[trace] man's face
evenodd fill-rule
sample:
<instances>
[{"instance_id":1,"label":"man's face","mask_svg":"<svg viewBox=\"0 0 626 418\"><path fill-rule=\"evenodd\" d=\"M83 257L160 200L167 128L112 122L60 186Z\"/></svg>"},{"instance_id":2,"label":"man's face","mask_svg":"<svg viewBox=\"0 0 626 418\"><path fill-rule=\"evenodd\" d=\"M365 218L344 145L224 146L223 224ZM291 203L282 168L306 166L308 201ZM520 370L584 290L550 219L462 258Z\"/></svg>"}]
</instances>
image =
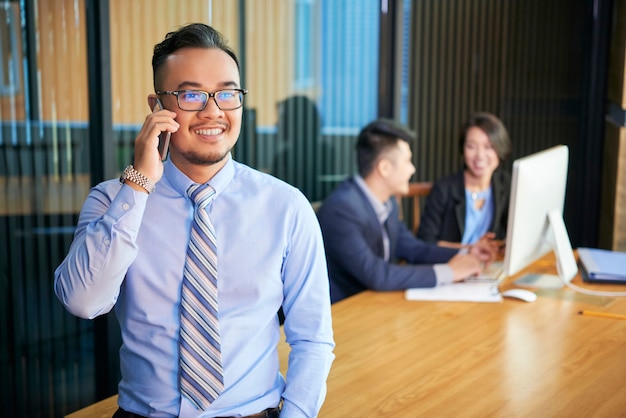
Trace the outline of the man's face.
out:
<instances>
[{"instance_id":1,"label":"man's face","mask_svg":"<svg viewBox=\"0 0 626 418\"><path fill-rule=\"evenodd\" d=\"M386 178L386 183L389 189L391 195L408 193L409 187L409 181L411 177L415 172L415 168L412 162L412 153L409 145L406 141L398 140L396 147L389 151L385 157L390 161L388 174Z\"/></svg>"},{"instance_id":2,"label":"man's face","mask_svg":"<svg viewBox=\"0 0 626 418\"><path fill-rule=\"evenodd\" d=\"M177 113L176 121L180 124L179 130L171 136L170 159L181 169L197 166L217 165L218 169L226 162L225 158L235 144L240 134L243 108L232 110L220 110L213 98L209 98L206 107L199 111L184 111L177 106L177 98L173 95L162 95L161 99L166 108ZM201 90L211 93L218 90L240 88L240 79L237 64L227 53L217 48L183 48L169 56L161 69L159 90L164 91L193 90Z\"/></svg>"}]
</instances>

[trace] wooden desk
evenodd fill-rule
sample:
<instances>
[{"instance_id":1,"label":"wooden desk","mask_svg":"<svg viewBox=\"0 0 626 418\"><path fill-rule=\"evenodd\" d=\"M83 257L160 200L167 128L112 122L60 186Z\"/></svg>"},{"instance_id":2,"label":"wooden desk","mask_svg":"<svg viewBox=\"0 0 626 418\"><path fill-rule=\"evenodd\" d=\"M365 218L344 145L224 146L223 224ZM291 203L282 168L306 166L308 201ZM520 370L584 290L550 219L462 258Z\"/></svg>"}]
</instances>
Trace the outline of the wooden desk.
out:
<instances>
[{"instance_id":1,"label":"wooden desk","mask_svg":"<svg viewBox=\"0 0 626 418\"><path fill-rule=\"evenodd\" d=\"M500 303L429 302L405 301L402 292L384 293L366 292L333 305L333 322L336 344L336 358L328 380L328 394L319 417L451 417L556 417L617 417L626 414L626 398L623 387L626 377L626 320L583 317L576 313L582 309L626 313L626 299L585 296L566 288L561 290L539 290L537 302L531 303L507 299ZM533 272L554 272L553 256L533 265ZM626 290L623 286L614 286L612 290ZM512 287L507 281L501 288Z\"/></svg>"},{"instance_id":2,"label":"wooden desk","mask_svg":"<svg viewBox=\"0 0 626 418\"><path fill-rule=\"evenodd\" d=\"M589 296L565 288L558 290L538 290L538 299L533 304L507 298L501 303L430 302L406 301L403 292L365 292L332 305L337 357L329 374L327 398L320 412L320 418L450 416L479 417L554 417L559 416L610 417L625 416L626 406L623 385L626 380L626 321L580 316L576 312L585 309L626 314L626 299ZM110 417L116 408L114 396L68 416L72 418L93 417ZM549 256L532 265L532 272L554 273L554 258ZM279 348L283 369L288 355L288 347L283 343ZM595 289L626 291L624 286L599 286ZM590 288L577 277L575 283ZM509 280L502 288L512 287Z\"/></svg>"}]
</instances>

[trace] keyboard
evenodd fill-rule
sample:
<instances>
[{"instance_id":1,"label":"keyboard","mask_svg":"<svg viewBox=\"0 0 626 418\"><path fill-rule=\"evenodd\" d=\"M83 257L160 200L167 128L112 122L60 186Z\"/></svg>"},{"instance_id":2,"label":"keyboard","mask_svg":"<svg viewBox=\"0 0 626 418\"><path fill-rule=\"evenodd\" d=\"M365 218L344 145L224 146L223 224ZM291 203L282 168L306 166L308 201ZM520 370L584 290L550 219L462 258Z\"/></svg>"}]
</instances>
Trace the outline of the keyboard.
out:
<instances>
[{"instance_id":1,"label":"keyboard","mask_svg":"<svg viewBox=\"0 0 626 418\"><path fill-rule=\"evenodd\" d=\"M491 263L480 275L472 276L464 280L466 282L500 282L504 278L503 271L503 261L496 261Z\"/></svg>"}]
</instances>

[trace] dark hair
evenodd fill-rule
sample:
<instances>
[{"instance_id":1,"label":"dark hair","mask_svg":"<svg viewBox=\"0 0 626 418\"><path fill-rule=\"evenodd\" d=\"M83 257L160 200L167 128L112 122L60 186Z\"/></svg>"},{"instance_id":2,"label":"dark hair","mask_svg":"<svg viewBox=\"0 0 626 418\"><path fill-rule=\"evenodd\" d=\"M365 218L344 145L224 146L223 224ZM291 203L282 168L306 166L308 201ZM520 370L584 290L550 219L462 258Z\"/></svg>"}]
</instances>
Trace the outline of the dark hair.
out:
<instances>
[{"instance_id":1,"label":"dark hair","mask_svg":"<svg viewBox=\"0 0 626 418\"><path fill-rule=\"evenodd\" d=\"M503 123L493 114L486 112L478 112L472 114L464 124L459 137L459 142L461 155L464 155L464 148L467 132L473 127L478 127L487 135L492 146L498 157L501 164L509 158L512 152L512 148L508 133Z\"/></svg>"},{"instance_id":2,"label":"dark hair","mask_svg":"<svg viewBox=\"0 0 626 418\"><path fill-rule=\"evenodd\" d=\"M155 45L152 59L153 79L155 90L157 89L157 72L163 64L168 56L180 49L188 47L194 48L219 48L228 54L235 62L239 71L239 62L235 53L228 45L222 34L210 26L200 23L193 23L181 27L175 31L167 33L163 41Z\"/></svg>"},{"instance_id":3,"label":"dark hair","mask_svg":"<svg viewBox=\"0 0 626 418\"><path fill-rule=\"evenodd\" d=\"M387 151L391 148L396 146L401 139L411 144L416 141L417 135L405 126L392 119L384 118L380 118L370 123L362 129L358 136L356 144L358 173L361 177L365 177L371 173L378 159Z\"/></svg>"}]
</instances>

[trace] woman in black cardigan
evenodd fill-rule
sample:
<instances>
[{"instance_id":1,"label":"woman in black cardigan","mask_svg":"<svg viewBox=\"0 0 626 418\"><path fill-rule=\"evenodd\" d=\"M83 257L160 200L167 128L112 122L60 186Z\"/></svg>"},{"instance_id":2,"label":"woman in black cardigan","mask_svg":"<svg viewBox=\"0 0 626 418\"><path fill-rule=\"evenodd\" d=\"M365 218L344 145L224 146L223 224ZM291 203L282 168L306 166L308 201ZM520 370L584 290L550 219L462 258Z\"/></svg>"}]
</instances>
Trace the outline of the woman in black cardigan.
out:
<instances>
[{"instance_id":1,"label":"woman in black cardigan","mask_svg":"<svg viewBox=\"0 0 626 418\"><path fill-rule=\"evenodd\" d=\"M500 241L505 239L506 232L511 179L510 174L501 167L511 154L511 145L507 130L499 119L490 113L482 112L473 114L463 126L460 138L460 146L464 161L464 169L436 181L428 198L421 218L417 236L425 241L437 243L441 245L457 247L474 243L481 238Z\"/></svg>"}]
</instances>

